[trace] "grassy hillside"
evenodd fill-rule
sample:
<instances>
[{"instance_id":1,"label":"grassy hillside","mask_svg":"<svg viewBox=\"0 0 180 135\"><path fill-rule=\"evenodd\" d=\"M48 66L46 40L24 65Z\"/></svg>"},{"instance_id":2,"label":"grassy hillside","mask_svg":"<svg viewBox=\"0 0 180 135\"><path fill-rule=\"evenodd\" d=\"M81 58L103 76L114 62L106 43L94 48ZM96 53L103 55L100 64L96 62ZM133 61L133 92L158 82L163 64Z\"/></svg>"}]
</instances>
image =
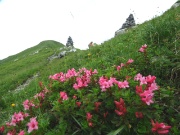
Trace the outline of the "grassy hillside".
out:
<instances>
[{"instance_id":1,"label":"grassy hillside","mask_svg":"<svg viewBox=\"0 0 180 135\"><path fill-rule=\"evenodd\" d=\"M45 41L16 55L12 56L0 61L0 86L1 84L0 93L0 125L4 124L14 112L23 111L22 103L27 99L32 98L36 93L40 92L39 82L42 82L44 86L61 91L62 90L72 90L72 84L65 84L57 88L57 86L49 87L50 83L49 76L61 72L67 72L68 70L73 68L77 70L84 67L87 69L97 69L99 76L105 76L109 77L116 76L117 71L113 70L121 63L126 63L128 59L133 59L134 61L128 70L123 71L122 76L118 76L119 80L127 76L131 76L131 77L137 73L140 73L145 76L151 75L155 75L157 84L160 86L161 90L156 102L158 105L154 107L159 111L155 118L164 121L172 126L171 134L178 134L180 127L179 123L180 119L179 113L180 111L178 102L180 93L180 52L180 7L168 10L162 15L144 23L135 28L127 30L127 33L118 36L106 41L100 45L94 46L87 50L78 50L75 52L70 53L66 56L60 59L56 59L49 61L46 59L56 53L60 52L63 45L54 41ZM50 96L50 106L45 107L43 111L41 110L36 115L42 123L40 123L41 127L40 130L44 130L43 134L47 133L52 134L60 132L67 134L73 133L68 130L66 126L58 126L57 121L53 121L54 117L59 115L54 113L55 109L51 106L56 106L54 101L51 99L56 99L57 96ZM28 84L23 90L15 91L17 87L27 81L27 79L32 77L37 74L39 75ZM92 131L78 123L76 116L72 118L81 126L75 130L81 134L84 134ZM148 44L147 53L141 54L138 50L144 44ZM104 134L116 129L113 127L104 127L101 129L105 129ZM144 131L135 132L129 129L126 133L142 134ZM101 134L100 131L94 130L91 134ZM88 87L88 89L93 91L95 89L93 85ZM48 128L48 124L53 124L54 127ZM88 93L90 99L94 100ZM36 131L40 135L40 131ZM12 108L12 103L15 104ZM51 108L54 111L50 112ZM52 113L53 118L50 117ZM148 130L146 134L150 133ZM43 121L45 124L42 126ZM46 119L47 116L50 119ZM119 132L121 131L119 127Z\"/></svg>"}]
</instances>

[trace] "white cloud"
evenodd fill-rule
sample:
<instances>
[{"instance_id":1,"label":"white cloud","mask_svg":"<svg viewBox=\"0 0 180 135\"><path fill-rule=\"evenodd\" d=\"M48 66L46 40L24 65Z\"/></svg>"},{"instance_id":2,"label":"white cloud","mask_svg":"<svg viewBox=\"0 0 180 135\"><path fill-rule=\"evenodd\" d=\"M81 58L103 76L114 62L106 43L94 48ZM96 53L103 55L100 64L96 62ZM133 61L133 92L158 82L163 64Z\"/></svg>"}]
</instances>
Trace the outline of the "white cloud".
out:
<instances>
[{"instance_id":1,"label":"white cloud","mask_svg":"<svg viewBox=\"0 0 180 135\"><path fill-rule=\"evenodd\" d=\"M17 53L35 45L44 40L55 40L60 42L66 44L68 36L71 36L74 42L74 47L82 49L86 49L91 41L95 42L99 44L106 40L110 39L114 36L114 32L120 28L130 13L133 13L137 24L145 21L150 19L156 15L160 14L170 8L172 4L176 2L176 0L133 0L119 1L121 0L13 0L2 0L0 4L0 59L1 59Z\"/></svg>"}]
</instances>

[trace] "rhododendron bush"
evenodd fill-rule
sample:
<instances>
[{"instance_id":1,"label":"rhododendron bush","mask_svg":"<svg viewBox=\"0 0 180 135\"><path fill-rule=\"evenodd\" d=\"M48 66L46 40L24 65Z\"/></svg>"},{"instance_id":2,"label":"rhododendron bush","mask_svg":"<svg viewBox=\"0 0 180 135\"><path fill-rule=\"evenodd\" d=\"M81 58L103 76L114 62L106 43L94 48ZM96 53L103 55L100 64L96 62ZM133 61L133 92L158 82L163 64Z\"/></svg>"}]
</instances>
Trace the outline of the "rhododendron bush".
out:
<instances>
[{"instance_id":1,"label":"rhododendron bush","mask_svg":"<svg viewBox=\"0 0 180 135\"><path fill-rule=\"evenodd\" d=\"M50 82L48 88L41 83L40 84L41 91L31 99L28 99L23 102L24 110L18 113L14 113L11 120L4 125L0 130L0 132L6 132L10 134L20 134L22 135L26 133L39 134L44 134L48 132L52 133L71 134L115 134L122 132L122 134L151 134L155 133L160 134L168 134L171 127L158 120L161 120L159 116L161 112L157 106L156 99L158 96L160 89L156 81L156 76L152 75L144 76L136 71L132 66L134 61L132 58L126 61L127 62L111 67L112 74L101 74L95 69L90 69L82 68L76 71L74 68L70 69L65 73L61 72L49 76ZM139 51L142 53L146 53L147 45L143 45Z\"/></svg>"}]
</instances>

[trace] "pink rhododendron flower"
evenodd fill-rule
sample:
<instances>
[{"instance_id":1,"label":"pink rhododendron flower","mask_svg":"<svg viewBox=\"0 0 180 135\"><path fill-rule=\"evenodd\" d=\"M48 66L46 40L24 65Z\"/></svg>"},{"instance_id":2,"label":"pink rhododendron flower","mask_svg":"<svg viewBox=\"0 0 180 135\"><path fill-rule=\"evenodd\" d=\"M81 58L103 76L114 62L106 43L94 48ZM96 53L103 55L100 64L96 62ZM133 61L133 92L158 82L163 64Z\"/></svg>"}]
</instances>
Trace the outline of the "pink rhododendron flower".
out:
<instances>
[{"instance_id":1,"label":"pink rhododendron flower","mask_svg":"<svg viewBox=\"0 0 180 135\"><path fill-rule=\"evenodd\" d=\"M19 132L18 135L25 135L25 134L24 130L23 130Z\"/></svg>"},{"instance_id":2,"label":"pink rhododendron flower","mask_svg":"<svg viewBox=\"0 0 180 135\"><path fill-rule=\"evenodd\" d=\"M133 59L129 59L127 62L127 64L130 64L134 62L134 60Z\"/></svg>"},{"instance_id":3,"label":"pink rhododendron flower","mask_svg":"<svg viewBox=\"0 0 180 135\"><path fill-rule=\"evenodd\" d=\"M129 84L126 79L124 82L120 82L119 80L118 85L118 87L121 88L128 88L129 86Z\"/></svg>"},{"instance_id":4,"label":"pink rhododendron flower","mask_svg":"<svg viewBox=\"0 0 180 135\"><path fill-rule=\"evenodd\" d=\"M159 88L155 82L153 84L152 82L148 88L148 90L153 91L160 89Z\"/></svg>"},{"instance_id":5,"label":"pink rhododendron flower","mask_svg":"<svg viewBox=\"0 0 180 135\"><path fill-rule=\"evenodd\" d=\"M142 76L139 72L134 78L134 80L138 81L139 80L143 77Z\"/></svg>"},{"instance_id":6,"label":"pink rhododendron flower","mask_svg":"<svg viewBox=\"0 0 180 135\"><path fill-rule=\"evenodd\" d=\"M32 132L33 130L37 130L38 128L38 122L36 121L36 117L32 117L34 118L31 118L29 123L27 124L28 128L28 133Z\"/></svg>"},{"instance_id":7,"label":"pink rhododendron flower","mask_svg":"<svg viewBox=\"0 0 180 135\"><path fill-rule=\"evenodd\" d=\"M140 80L140 85L147 84L146 78L145 77L141 77Z\"/></svg>"},{"instance_id":8,"label":"pink rhododendron flower","mask_svg":"<svg viewBox=\"0 0 180 135\"><path fill-rule=\"evenodd\" d=\"M93 126L92 119L91 121L92 117L91 113L87 112L89 113L86 113L86 118L89 126L92 127Z\"/></svg>"},{"instance_id":9,"label":"pink rhododendron flower","mask_svg":"<svg viewBox=\"0 0 180 135\"><path fill-rule=\"evenodd\" d=\"M68 98L67 94L65 93L67 92L60 92L60 98L63 100L67 100Z\"/></svg>"},{"instance_id":10,"label":"pink rhododendron flower","mask_svg":"<svg viewBox=\"0 0 180 135\"><path fill-rule=\"evenodd\" d=\"M118 66L116 67L118 72L119 70L120 72L121 67L122 66Z\"/></svg>"},{"instance_id":11,"label":"pink rhododendron flower","mask_svg":"<svg viewBox=\"0 0 180 135\"><path fill-rule=\"evenodd\" d=\"M145 52L147 47L146 43L145 45L141 45L143 46L139 49L139 52Z\"/></svg>"},{"instance_id":12,"label":"pink rhododendron flower","mask_svg":"<svg viewBox=\"0 0 180 135\"><path fill-rule=\"evenodd\" d=\"M32 102L27 99L27 100L24 101L23 104L25 110L29 110L32 106L35 106Z\"/></svg>"},{"instance_id":13,"label":"pink rhododendron flower","mask_svg":"<svg viewBox=\"0 0 180 135\"><path fill-rule=\"evenodd\" d=\"M21 121L23 121L26 116L25 114L21 112L17 113L15 112L11 119L11 122L10 123L6 123L10 126L17 126L15 125Z\"/></svg>"},{"instance_id":14,"label":"pink rhododendron flower","mask_svg":"<svg viewBox=\"0 0 180 135\"><path fill-rule=\"evenodd\" d=\"M88 112L87 111L86 116L87 121L89 121L93 118L92 117L91 113Z\"/></svg>"},{"instance_id":15,"label":"pink rhododendron flower","mask_svg":"<svg viewBox=\"0 0 180 135\"><path fill-rule=\"evenodd\" d=\"M76 102L76 104L79 108L81 106L81 102Z\"/></svg>"},{"instance_id":16,"label":"pink rhododendron flower","mask_svg":"<svg viewBox=\"0 0 180 135\"><path fill-rule=\"evenodd\" d=\"M138 86L136 86L136 94L138 94L138 95L142 93L143 93L142 85Z\"/></svg>"},{"instance_id":17,"label":"pink rhododendron flower","mask_svg":"<svg viewBox=\"0 0 180 135\"><path fill-rule=\"evenodd\" d=\"M73 99L77 99L77 96L75 95L74 94Z\"/></svg>"},{"instance_id":18,"label":"pink rhododendron flower","mask_svg":"<svg viewBox=\"0 0 180 135\"><path fill-rule=\"evenodd\" d=\"M151 132L157 132L159 134L168 134L169 132L169 128L170 130L171 126L167 126L163 123L158 123L157 121L155 124L153 120L151 120L151 122L152 126L153 126L151 130L153 131Z\"/></svg>"},{"instance_id":19,"label":"pink rhododendron flower","mask_svg":"<svg viewBox=\"0 0 180 135\"><path fill-rule=\"evenodd\" d=\"M137 118L143 118L143 113L141 112L135 112L136 119Z\"/></svg>"},{"instance_id":20,"label":"pink rhododendron flower","mask_svg":"<svg viewBox=\"0 0 180 135\"><path fill-rule=\"evenodd\" d=\"M103 103L101 102L97 102L93 103L95 104L95 111L98 112L99 108L99 106Z\"/></svg>"},{"instance_id":21,"label":"pink rhododendron flower","mask_svg":"<svg viewBox=\"0 0 180 135\"><path fill-rule=\"evenodd\" d=\"M125 107L124 101L121 97L119 103L118 101L114 101L116 108L115 113L120 116L125 114L127 111Z\"/></svg>"},{"instance_id":22,"label":"pink rhododendron flower","mask_svg":"<svg viewBox=\"0 0 180 135\"><path fill-rule=\"evenodd\" d=\"M154 93L151 92L153 91L148 90L144 91L144 92L140 94L141 100L147 104L147 105L151 105L149 104L154 103L154 101L152 100Z\"/></svg>"},{"instance_id":23,"label":"pink rhododendron flower","mask_svg":"<svg viewBox=\"0 0 180 135\"><path fill-rule=\"evenodd\" d=\"M3 127L5 126L1 126L0 129L0 133L3 133L5 128Z\"/></svg>"}]
</instances>

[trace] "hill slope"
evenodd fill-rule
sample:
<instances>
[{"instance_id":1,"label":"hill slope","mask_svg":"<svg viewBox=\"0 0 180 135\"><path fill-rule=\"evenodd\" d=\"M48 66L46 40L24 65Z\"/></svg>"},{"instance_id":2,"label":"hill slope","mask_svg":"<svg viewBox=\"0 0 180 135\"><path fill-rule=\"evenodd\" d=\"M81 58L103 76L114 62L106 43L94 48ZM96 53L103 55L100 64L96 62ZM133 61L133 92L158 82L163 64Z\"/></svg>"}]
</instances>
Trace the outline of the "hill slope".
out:
<instances>
[{"instance_id":1,"label":"hill slope","mask_svg":"<svg viewBox=\"0 0 180 135\"><path fill-rule=\"evenodd\" d=\"M163 109L161 108L163 120L167 120L170 125L174 126L173 132L177 133L180 126L178 122L180 119L178 114L176 113L180 111L175 109L179 107L178 99L179 95L180 65L180 52L179 54L180 46L180 7L168 10L161 16L144 23L133 29L129 29L127 33L118 36L107 41L100 45L94 46L88 50L81 51L81 50L71 53L60 59L55 59L50 62L46 59L60 49L63 45L54 41L43 42L36 46L16 55L1 61L0 70L0 84L2 87L0 88L1 96L1 101L0 105L1 109L1 114L0 123L3 123L14 111L23 110L22 102L28 98L33 97L39 90L38 82L42 81L45 86L49 86L49 75L61 72L66 72L70 69L74 68L77 70L84 67L88 69L97 69L99 76L113 76L113 68L122 63L126 63L129 58L135 60L130 69L133 74L140 72L145 76L150 75L155 75L157 78L157 83L161 86L164 93L159 100L165 105ZM29 85L22 90L14 93L15 88L37 73L40 75L37 78L30 82ZM138 52L139 48L144 44L148 44L147 52L143 55ZM10 107L11 103L17 104L15 108ZM174 119L168 118L169 115L174 116ZM67 84L66 88L72 89ZM127 75L130 72L126 71ZM171 104L171 109L168 108Z\"/></svg>"}]
</instances>

